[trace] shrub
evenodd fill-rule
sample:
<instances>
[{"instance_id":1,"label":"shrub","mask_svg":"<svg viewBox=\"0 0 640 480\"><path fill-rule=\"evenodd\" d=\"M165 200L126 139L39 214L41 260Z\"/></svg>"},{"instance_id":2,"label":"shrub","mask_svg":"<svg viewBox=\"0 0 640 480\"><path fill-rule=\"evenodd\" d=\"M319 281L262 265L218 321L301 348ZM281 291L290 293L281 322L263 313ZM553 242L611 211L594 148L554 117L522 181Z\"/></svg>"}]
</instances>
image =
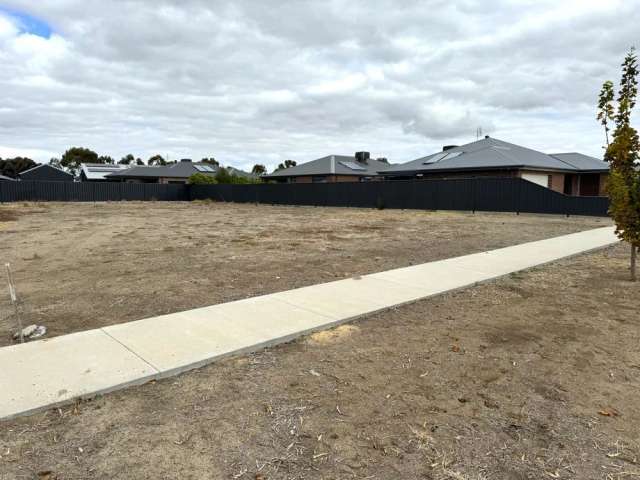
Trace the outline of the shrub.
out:
<instances>
[{"instance_id":1,"label":"shrub","mask_svg":"<svg viewBox=\"0 0 640 480\"><path fill-rule=\"evenodd\" d=\"M216 178L206 174L202 173L195 173L189 177L188 182L190 184L199 185L203 185L214 184L219 183Z\"/></svg>"}]
</instances>

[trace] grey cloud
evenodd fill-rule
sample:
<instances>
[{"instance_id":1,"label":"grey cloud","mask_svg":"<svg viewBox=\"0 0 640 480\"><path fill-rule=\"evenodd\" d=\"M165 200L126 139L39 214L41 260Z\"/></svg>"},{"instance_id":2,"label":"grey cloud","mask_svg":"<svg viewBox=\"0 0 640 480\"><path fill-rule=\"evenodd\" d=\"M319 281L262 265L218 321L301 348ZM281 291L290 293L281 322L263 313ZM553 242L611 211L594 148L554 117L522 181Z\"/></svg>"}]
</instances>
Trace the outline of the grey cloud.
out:
<instances>
[{"instance_id":1,"label":"grey cloud","mask_svg":"<svg viewBox=\"0 0 640 480\"><path fill-rule=\"evenodd\" d=\"M397 161L428 153L446 143L460 143L474 139L477 125L498 137L537 148L572 146L591 154L600 153L601 133L593 117L594 99L604 79L617 80L620 61L629 45L636 41L640 1L614 2L491 1L448 1L338 0L260 1L159 0L152 3L141 0L45 0L35 3L24 0L4 2L47 21L56 33L50 40L0 36L0 56L4 70L0 83L4 99L0 114L0 151L34 150L59 154L71 145L85 145L115 157L131 152L144 158L159 151L174 156L215 156L224 162L247 167L258 161L273 166L286 157L306 160L329 153L347 153L364 147Z\"/></svg>"}]
</instances>

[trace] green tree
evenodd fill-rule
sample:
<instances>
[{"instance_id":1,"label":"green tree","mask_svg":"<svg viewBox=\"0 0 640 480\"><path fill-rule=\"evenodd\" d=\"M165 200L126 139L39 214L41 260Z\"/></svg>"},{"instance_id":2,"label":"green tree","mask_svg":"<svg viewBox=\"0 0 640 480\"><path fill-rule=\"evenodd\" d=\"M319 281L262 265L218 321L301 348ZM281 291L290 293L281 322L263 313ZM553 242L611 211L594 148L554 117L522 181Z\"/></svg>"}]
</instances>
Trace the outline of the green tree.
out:
<instances>
[{"instance_id":1,"label":"green tree","mask_svg":"<svg viewBox=\"0 0 640 480\"><path fill-rule=\"evenodd\" d=\"M133 155L131 154L127 154L127 155L121 158L118 162L118 164L123 165L130 165L135 162L135 159Z\"/></svg>"},{"instance_id":2,"label":"green tree","mask_svg":"<svg viewBox=\"0 0 640 480\"><path fill-rule=\"evenodd\" d=\"M267 171L265 166L261 164L255 164L252 169L252 173L255 175L262 175L266 173Z\"/></svg>"},{"instance_id":3,"label":"green tree","mask_svg":"<svg viewBox=\"0 0 640 480\"><path fill-rule=\"evenodd\" d=\"M221 184L240 184L261 183L260 180L256 180L247 178L243 176L235 174L232 170L220 167L215 175L216 183Z\"/></svg>"},{"instance_id":4,"label":"green tree","mask_svg":"<svg viewBox=\"0 0 640 480\"><path fill-rule=\"evenodd\" d=\"M285 160L285 162L284 163L280 163L276 169L276 170L280 170L285 169L296 166L297 164L295 161L291 160Z\"/></svg>"},{"instance_id":5,"label":"green tree","mask_svg":"<svg viewBox=\"0 0 640 480\"><path fill-rule=\"evenodd\" d=\"M224 184L228 184L233 183L232 180L232 176L227 169L221 167L217 171L215 175L215 179L217 183Z\"/></svg>"},{"instance_id":6,"label":"green tree","mask_svg":"<svg viewBox=\"0 0 640 480\"><path fill-rule=\"evenodd\" d=\"M1 175L13 178L17 178L18 174L31 168L37 166L37 163L31 159L26 157L15 157L15 158L0 160L0 175Z\"/></svg>"},{"instance_id":7,"label":"green tree","mask_svg":"<svg viewBox=\"0 0 640 480\"><path fill-rule=\"evenodd\" d=\"M162 166L167 165L167 162L161 155L157 154L151 157L150 157L147 163L149 166L158 165Z\"/></svg>"},{"instance_id":8,"label":"green tree","mask_svg":"<svg viewBox=\"0 0 640 480\"><path fill-rule=\"evenodd\" d=\"M145 165L143 161L139 158L137 158L136 161L136 165L140 166Z\"/></svg>"},{"instance_id":9,"label":"green tree","mask_svg":"<svg viewBox=\"0 0 640 480\"><path fill-rule=\"evenodd\" d=\"M104 164L114 164L115 162L113 158L109 156L99 156L97 162L97 163Z\"/></svg>"},{"instance_id":10,"label":"green tree","mask_svg":"<svg viewBox=\"0 0 640 480\"><path fill-rule=\"evenodd\" d=\"M49 165L50 165L57 168L62 168L60 164L60 159L55 157L54 157L49 160Z\"/></svg>"},{"instance_id":11,"label":"green tree","mask_svg":"<svg viewBox=\"0 0 640 480\"><path fill-rule=\"evenodd\" d=\"M95 152L89 149L81 147L72 147L63 154L60 161L60 165L74 175L77 175L81 163L98 163L98 154Z\"/></svg>"},{"instance_id":12,"label":"green tree","mask_svg":"<svg viewBox=\"0 0 640 480\"><path fill-rule=\"evenodd\" d=\"M218 166L220 165L218 161L215 158L211 157L209 158L202 158L201 163L204 163L212 165L217 167Z\"/></svg>"},{"instance_id":13,"label":"green tree","mask_svg":"<svg viewBox=\"0 0 640 480\"><path fill-rule=\"evenodd\" d=\"M188 183L196 185L200 185L215 184L217 183L216 179L212 176L201 173L195 173L188 178Z\"/></svg>"},{"instance_id":14,"label":"green tree","mask_svg":"<svg viewBox=\"0 0 640 480\"><path fill-rule=\"evenodd\" d=\"M632 281L636 281L636 262L637 252L640 247L640 173L637 163L640 158L640 140L637 132L631 125L631 114L636 102L638 69L635 49L631 48L622 65L622 74L618 96L618 108L615 118L615 128L612 141L606 150L605 158L610 164L610 173L607 187L610 198L610 212L616 224L616 232L617 236L631 245L631 255L630 268Z\"/></svg>"},{"instance_id":15,"label":"green tree","mask_svg":"<svg viewBox=\"0 0 640 480\"><path fill-rule=\"evenodd\" d=\"M614 108L613 104L614 98L614 91L613 82L609 81L605 81L600 92L599 97L597 116L597 120L601 123L604 129L607 147L609 147L609 122L614 120Z\"/></svg>"}]
</instances>

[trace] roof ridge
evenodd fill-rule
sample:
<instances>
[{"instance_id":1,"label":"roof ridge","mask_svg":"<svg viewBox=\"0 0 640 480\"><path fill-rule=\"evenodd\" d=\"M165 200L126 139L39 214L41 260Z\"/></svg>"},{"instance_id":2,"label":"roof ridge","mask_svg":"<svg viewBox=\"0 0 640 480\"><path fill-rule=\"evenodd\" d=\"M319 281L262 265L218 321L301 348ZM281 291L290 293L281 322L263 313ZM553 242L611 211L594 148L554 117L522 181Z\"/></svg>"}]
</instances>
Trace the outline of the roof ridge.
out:
<instances>
[{"instance_id":1,"label":"roof ridge","mask_svg":"<svg viewBox=\"0 0 640 480\"><path fill-rule=\"evenodd\" d=\"M66 174L73 176L72 174L68 172L63 169L50 164L44 163L40 164L38 164L28 169L18 173L18 175L21 175L30 171L43 167L49 167L60 171Z\"/></svg>"},{"instance_id":2,"label":"roof ridge","mask_svg":"<svg viewBox=\"0 0 640 480\"><path fill-rule=\"evenodd\" d=\"M573 168L573 169L580 170L580 169L578 166L571 163L570 162L557 157L552 154L549 154L547 155L556 160Z\"/></svg>"}]
</instances>

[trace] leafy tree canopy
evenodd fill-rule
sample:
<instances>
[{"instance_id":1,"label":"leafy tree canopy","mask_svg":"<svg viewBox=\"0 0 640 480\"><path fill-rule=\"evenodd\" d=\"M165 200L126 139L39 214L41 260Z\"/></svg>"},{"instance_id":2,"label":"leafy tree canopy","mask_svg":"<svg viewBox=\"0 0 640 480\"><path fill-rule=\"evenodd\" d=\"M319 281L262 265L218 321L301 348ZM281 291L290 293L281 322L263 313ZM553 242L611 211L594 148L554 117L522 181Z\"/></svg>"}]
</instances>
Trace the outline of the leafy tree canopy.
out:
<instances>
[{"instance_id":1,"label":"leafy tree canopy","mask_svg":"<svg viewBox=\"0 0 640 480\"><path fill-rule=\"evenodd\" d=\"M167 165L167 162L161 155L157 154L151 157L150 157L147 163L147 164L151 166L156 165L162 166Z\"/></svg>"},{"instance_id":2,"label":"leafy tree canopy","mask_svg":"<svg viewBox=\"0 0 640 480\"><path fill-rule=\"evenodd\" d=\"M218 166L220 165L218 161L215 158L211 157L209 158L202 158L201 163L206 163L214 166Z\"/></svg>"},{"instance_id":3,"label":"leafy tree canopy","mask_svg":"<svg viewBox=\"0 0 640 480\"><path fill-rule=\"evenodd\" d=\"M295 161L287 159L284 163L280 163L276 169L276 171L279 170L285 169L296 166L297 164Z\"/></svg>"},{"instance_id":4,"label":"leafy tree canopy","mask_svg":"<svg viewBox=\"0 0 640 480\"><path fill-rule=\"evenodd\" d=\"M123 165L130 165L135 162L135 159L133 155L131 154L127 154L127 155L121 158L118 162L118 164Z\"/></svg>"},{"instance_id":5,"label":"leafy tree canopy","mask_svg":"<svg viewBox=\"0 0 640 480\"><path fill-rule=\"evenodd\" d=\"M618 109L614 118L615 128L612 141L606 151L605 158L610 164L611 171L609 176L607 188L610 198L610 213L615 221L617 236L631 244L631 279L636 280L636 262L637 250L640 246L640 173L637 162L640 158L640 139L636 130L631 126L631 114L635 105L638 91L637 86L638 69L635 51L633 47L625 58L622 67L622 76L617 100Z\"/></svg>"},{"instance_id":6,"label":"leafy tree canopy","mask_svg":"<svg viewBox=\"0 0 640 480\"><path fill-rule=\"evenodd\" d=\"M267 171L265 166L261 164L255 164L252 169L252 173L256 175L262 175L266 173Z\"/></svg>"},{"instance_id":7,"label":"leafy tree canopy","mask_svg":"<svg viewBox=\"0 0 640 480\"><path fill-rule=\"evenodd\" d=\"M17 178L18 174L31 168L37 166L37 163L31 159L26 157L14 157L16 158L4 159L4 160L0 158L0 175L1 175L13 178Z\"/></svg>"},{"instance_id":8,"label":"leafy tree canopy","mask_svg":"<svg viewBox=\"0 0 640 480\"><path fill-rule=\"evenodd\" d=\"M607 147L609 146L609 122L614 121L614 108L613 104L614 98L614 91L613 82L609 81L605 81L600 92L599 96L597 116L597 120L602 124L604 128Z\"/></svg>"},{"instance_id":9,"label":"leafy tree canopy","mask_svg":"<svg viewBox=\"0 0 640 480\"><path fill-rule=\"evenodd\" d=\"M239 175L232 173L228 169L224 168L219 168L215 176L216 182L219 184L244 184L261 183L260 180L255 180Z\"/></svg>"},{"instance_id":10,"label":"leafy tree canopy","mask_svg":"<svg viewBox=\"0 0 640 480\"><path fill-rule=\"evenodd\" d=\"M216 179L212 176L201 173L195 173L188 178L188 183L198 185L215 184L217 183Z\"/></svg>"},{"instance_id":11,"label":"leafy tree canopy","mask_svg":"<svg viewBox=\"0 0 640 480\"><path fill-rule=\"evenodd\" d=\"M64 153L60 160L60 165L74 175L76 175L82 163L99 163L99 158L97 153L89 149L81 147L72 147Z\"/></svg>"}]
</instances>

